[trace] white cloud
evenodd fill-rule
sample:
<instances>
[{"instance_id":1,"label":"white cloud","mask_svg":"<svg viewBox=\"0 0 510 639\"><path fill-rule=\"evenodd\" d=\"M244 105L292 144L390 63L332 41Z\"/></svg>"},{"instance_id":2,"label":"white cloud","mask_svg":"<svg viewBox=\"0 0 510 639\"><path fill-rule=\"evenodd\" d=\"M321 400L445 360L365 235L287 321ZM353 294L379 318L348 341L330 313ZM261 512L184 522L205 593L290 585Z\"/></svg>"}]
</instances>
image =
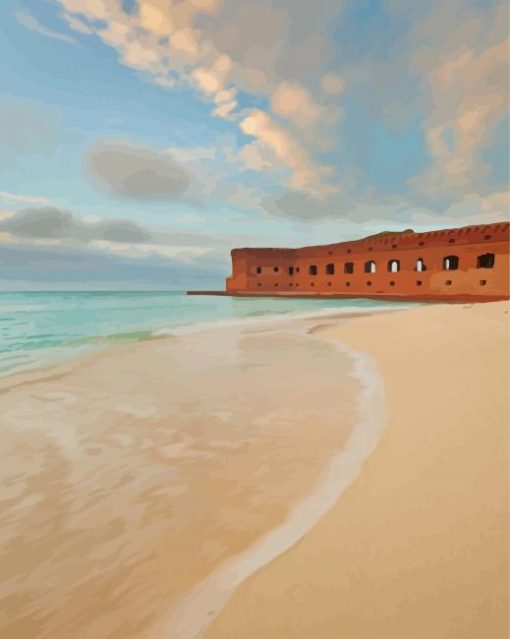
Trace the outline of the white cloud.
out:
<instances>
[{"instance_id":1,"label":"white cloud","mask_svg":"<svg viewBox=\"0 0 510 639\"><path fill-rule=\"evenodd\" d=\"M27 10L17 11L15 15L17 20L21 25L30 30L48 38L68 43L69 44L78 44L76 39L68 35L52 30L41 23L39 19ZM76 22L74 27L78 26Z\"/></svg>"}]
</instances>

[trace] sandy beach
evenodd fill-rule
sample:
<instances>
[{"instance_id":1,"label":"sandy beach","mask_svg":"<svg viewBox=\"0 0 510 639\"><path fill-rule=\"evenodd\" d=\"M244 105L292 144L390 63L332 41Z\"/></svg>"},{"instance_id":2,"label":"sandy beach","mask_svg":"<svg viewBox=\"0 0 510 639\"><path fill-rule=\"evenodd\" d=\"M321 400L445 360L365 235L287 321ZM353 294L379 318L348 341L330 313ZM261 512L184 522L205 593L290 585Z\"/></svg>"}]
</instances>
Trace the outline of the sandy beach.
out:
<instances>
[{"instance_id":1,"label":"sandy beach","mask_svg":"<svg viewBox=\"0 0 510 639\"><path fill-rule=\"evenodd\" d=\"M428 639L432 638L504 639L507 635L507 529L508 307L504 302L470 306L425 306L387 313L335 315L231 325L114 348L44 371L5 378L0 385L1 420L4 446L0 468L2 586L0 592L0 639L180 639L209 638Z\"/></svg>"},{"instance_id":2,"label":"sandy beach","mask_svg":"<svg viewBox=\"0 0 510 639\"><path fill-rule=\"evenodd\" d=\"M375 357L385 382L389 416L388 427L361 473L322 520L299 543L246 581L205 633L206 639L289 639L316 637L322 639L505 639L508 635L508 311L506 302L466 306L431 306L388 315L359 319L344 327L324 329L323 337L340 340Z\"/></svg>"}]
</instances>

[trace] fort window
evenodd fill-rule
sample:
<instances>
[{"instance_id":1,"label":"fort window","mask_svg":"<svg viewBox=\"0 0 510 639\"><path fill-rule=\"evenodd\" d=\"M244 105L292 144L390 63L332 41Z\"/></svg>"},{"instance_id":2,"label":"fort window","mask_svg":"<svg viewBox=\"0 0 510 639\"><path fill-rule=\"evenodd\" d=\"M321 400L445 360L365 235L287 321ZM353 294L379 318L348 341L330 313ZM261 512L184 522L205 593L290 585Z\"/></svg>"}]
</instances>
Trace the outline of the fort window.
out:
<instances>
[{"instance_id":1,"label":"fort window","mask_svg":"<svg viewBox=\"0 0 510 639\"><path fill-rule=\"evenodd\" d=\"M256 284L258 285L256 286L261 287L261 283L260 282Z\"/></svg>"},{"instance_id":2,"label":"fort window","mask_svg":"<svg viewBox=\"0 0 510 639\"><path fill-rule=\"evenodd\" d=\"M487 280L480 280L480 284L481 286L485 286L487 284Z\"/></svg>"},{"instance_id":3,"label":"fort window","mask_svg":"<svg viewBox=\"0 0 510 639\"><path fill-rule=\"evenodd\" d=\"M421 257L417 259L416 264L415 270L418 272L422 272L426 270L427 270L427 268L422 257L421 259Z\"/></svg>"},{"instance_id":4,"label":"fort window","mask_svg":"<svg viewBox=\"0 0 510 639\"><path fill-rule=\"evenodd\" d=\"M300 267L296 267L295 269L296 273L299 273L300 271Z\"/></svg>"},{"instance_id":5,"label":"fort window","mask_svg":"<svg viewBox=\"0 0 510 639\"><path fill-rule=\"evenodd\" d=\"M312 281L310 284L311 287L314 287L315 285Z\"/></svg>"},{"instance_id":6,"label":"fort window","mask_svg":"<svg viewBox=\"0 0 510 639\"><path fill-rule=\"evenodd\" d=\"M367 286L371 286L372 284L372 282L371 281L367 281L366 284Z\"/></svg>"},{"instance_id":7,"label":"fort window","mask_svg":"<svg viewBox=\"0 0 510 639\"><path fill-rule=\"evenodd\" d=\"M365 261L364 269L365 273L375 273L376 271L376 265L374 261L367 261L366 263Z\"/></svg>"},{"instance_id":8,"label":"fort window","mask_svg":"<svg viewBox=\"0 0 510 639\"><path fill-rule=\"evenodd\" d=\"M259 265L256 269L256 273L258 274L262 273L262 269Z\"/></svg>"},{"instance_id":9,"label":"fort window","mask_svg":"<svg viewBox=\"0 0 510 639\"><path fill-rule=\"evenodd\" d=\"M446 280L445 284L447 285L445 286L451 286L452 284L452 280Z\"/></svg>"},{"instance_id":10,"label":"fort window","mask_svg":"<svg viewBox=\"0 0 510 639\"><path fill-rule=\"evenodd\" d=\"M331 287L333 285L331 284L333 283L329 282L327 283L328 287Z\"/></svg>"},{"instance_id":11,"label":"fort window","mask_svg":"<svg viewBox=\"0 0 510 639\"><path fill-rule=\"evenodd\" d=\"M424 241L420 241L419 244L419 246L424 246L425 242Z\"/></svg>"},{"instance_id":12,"label":"fort window","mask_svg":"<svg viewBox=\"0 0 510 639\"><path fill-rule=\"evenodd\" d=\"M394 259L388 261L388 271L394 273L399 271L400 269L400 261L398 260L394 260Z\"/></svg>"},{"instance_id":13,"label":"fort window","mask_svg":"<svg viewBox=\"0 0 510 639\"><path fill-rule=\"evenodd\" d=\"M459 267L459 257L457 256L451 255L443 258L443 269L446 270L457 270Z\"/></svg>"},{"instance_id":14,"label":"fort window","mask_svg":"<svg viewBox=\"0 0 510 639\"><path fill-rule=\"evenodd\" d=\"M346 282L346 286L349 287L350 287L350 282Z\"/></svg>"},{"instance_id":15,"label":"fort window","mask_svg":"<svg viewBox=\"0 0 510 639\"><path fill-rule=\"evenodd\" d=\"M390 286L395 286L395 281L390 281Z\"/></svg>"},{"instance_id":16,"label":"fort window","mask_svg":"<svg viewBox=\"0 0 510 639\"><path fill-rule=\"evenodd\" d=\"M332 255L332 251L328 251L328 255Z\"/></svg>"},{"instance_id":17,"label":"fort window","mask_svg":"<svg viewBox=\"0 0 510 639\"><path fill-rule=\"evenodd\" d=\"M344 265L344 273L348 274L352 274L354 271L354 263L350 262L346 262Z\"/></svg>"},{"instance_id":18,"label":"fort window","mask_svg":"<svg viewBox=\"0 0 510 639\"><path fill-rule=\"evenodd\" d=\"M274 283L274 286L277 287L280 285L278 283Z\"/></svg>"},{"instance_id":19,"label":"fort window","mask_svg":"<svg viewBox=\"0 0 510 639\"><path fill-rule=\"evenodd\" d=\"M347 253L351 253L352 251L353 250L349 248L347 251Z\"/></svg>"},{"instance_id":20,"label":"fort window","mask_svg":"<svg viewBox=\"0 0 510 639\"><path fill-rule=\"evenodd\" d=\"M314 276L317 275L317 265L310 265L309 268L309 274Z\"/></svg>"},{"instance_id":21,"label":"fort window","mask_svg":"<svg viewBox=\"0 0 510 639\"><path fill-rule=\"evenodd\" d=\"M278 266L274 266L276 267L273 267L273 270L275 273L279 271L279 267Z\"/></svg>"},{"instance_id":22,"label":"fort window","mask_svg":"<svg viewBox=\"0 0 510 639\"><path fill-rule=\"evenodd\" d=\"M373 251L373 247L369 247L368 250L369 252Z\"/></svg>"},{"instance_id":23,"label":"fort window","mask_svg":"<svg viewBox=\"0 0 510 639\"><path fill-rule=\"evenodd\" d=\"M455 243L455 239L454 238L450 238L452 239L449 239L449 243Z\"/></svg>"},{"instance_id":24,"label":"fort window","mask_svg":"<svg viewBox=\"0 0 510 639\"><path fill-rule=\"evenodd\" d=\"M397 245L396 244L392 244L392 249L396 249L397 247Z\"/></svg>"},{"instance_id":25,"label":"fort window","mask_svg":"<svg viewBox=\"0 0 510 639\"><path fill-rule=\"evenodd\" d=\"M289 285L289 287L293 287L293 283L291 282L287 285Z\"/></svg>"},{"instance_id":26,"label":"fort window","mask_svg":"<svg viewBox=\"0 0 510 639\"><path fill-rule=\"evenodd\" d=\"M495 259L495 255L492 253L487 253L477 257L477 268L492 268L494 267Z\"/></svg>"},{"instance_id":27,"label":"fort window","mask_svg":"<svg viewBox=\"0 0 510 639\"><path fill-rule=\"evenodd\" d=\"M333 263L330 263L326 265L326 274L333 275L335 272L335 267Z\"/></svg>"},{"instance_id":28,"label":"fort window","mask_svg":"<svg viewBox=\"0 0 510 639\"><path fill-rule=\"evenodd\" d=\"M489 240L491 239L491 235L485 235L484 238L484 240Z\"/></svg>"},{"instance_id":29,"label":"fort window","mask_svg":"<svg viewBox=\"0 0 510 639\"><path fill-rule=\"evenodd\" d=\"M422 285L422 281L421 280L417 280L416 283L417 286L421 286Z\"/></svg>"},{"instance_id":30,"label":"fort window","mask_svg":"<svg viewBox=\"0 0 510 639\"><path fill-rule=\"evenodd\" d=\"M289 275L293 275L294 273L294 267L290 266L292 267L288 267L288 273Z\"/></svg>"}]
</instances>

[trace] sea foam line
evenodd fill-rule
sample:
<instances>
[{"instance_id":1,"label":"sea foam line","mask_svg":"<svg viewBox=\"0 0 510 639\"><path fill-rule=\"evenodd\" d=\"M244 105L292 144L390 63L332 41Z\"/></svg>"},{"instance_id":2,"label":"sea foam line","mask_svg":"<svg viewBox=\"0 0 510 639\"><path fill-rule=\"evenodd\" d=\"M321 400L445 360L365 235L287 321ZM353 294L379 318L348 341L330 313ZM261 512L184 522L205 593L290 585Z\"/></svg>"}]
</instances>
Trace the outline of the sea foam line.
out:
<instances>
[{"instance_id":1,"label":"sea foam line","mask_svg":"<svg viewBox=\"0 0 510 639\"><path fill-rule=\"evenodd\" d=\"M178 326L160 328L153 331L152 335L156 337L165 336L178 336L191 334L217 328L228 327L246 326L256 324L272 323L276 321L288 321L304 319L325 318L329 318L334 319L344 317L348 317L354 314L367 314L393 312L410 308L410 304L392 304L391 307L362 307L354 306L337 308L333 307L324 308L320 310L306 311L300 311L284 313L276 313L232 319L221 319Z\"/></svg>"},{"instance_id":2,"label":"sea foam line","mask_svg":"<svg viewBox=\"0 0 510 639\"><path fill-rule=\"evenodd\" d=\"M308 533L334 505L343 492L358 476L364 463L376 447L386 422L387 416L383 382L374 358L334 339L334 345L351 359L353 366L351 375L359 381L361 386L356 405L358 416L355 426L344 447L330 462L317 487L311 494L292 508L284 522L266 534L246 550L226 562L177 602L168 618L159 623L148 635L148 639L198 639L210 623L222 610L238 587L253 574L293 546Z\"/></svg>"}]
</instances>

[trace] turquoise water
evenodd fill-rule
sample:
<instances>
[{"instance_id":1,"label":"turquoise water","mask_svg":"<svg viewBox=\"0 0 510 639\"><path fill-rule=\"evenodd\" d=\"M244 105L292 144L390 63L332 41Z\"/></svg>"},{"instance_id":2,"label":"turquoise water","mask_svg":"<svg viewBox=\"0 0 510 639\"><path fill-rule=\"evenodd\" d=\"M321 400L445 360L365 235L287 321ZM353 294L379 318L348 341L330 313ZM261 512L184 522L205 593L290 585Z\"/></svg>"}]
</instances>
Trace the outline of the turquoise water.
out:
<instances>
[{"instance_id":1,"label":"turquoise water","mask_svg":"<svg viewBox=\"0 0 510 639\"><path fill-rule=\"evenodd\" d=\"M0 292L0 375L7 375L17 371L49 365L97 349L114 342L147 339L171 332L175 329L223 320L238 320L275 315L320 311L326 309L339 309L387 307L388 303L365 300L329 300L219 297L209 296L189 296L181 292Z\"/></svg>"}]
</instances>

